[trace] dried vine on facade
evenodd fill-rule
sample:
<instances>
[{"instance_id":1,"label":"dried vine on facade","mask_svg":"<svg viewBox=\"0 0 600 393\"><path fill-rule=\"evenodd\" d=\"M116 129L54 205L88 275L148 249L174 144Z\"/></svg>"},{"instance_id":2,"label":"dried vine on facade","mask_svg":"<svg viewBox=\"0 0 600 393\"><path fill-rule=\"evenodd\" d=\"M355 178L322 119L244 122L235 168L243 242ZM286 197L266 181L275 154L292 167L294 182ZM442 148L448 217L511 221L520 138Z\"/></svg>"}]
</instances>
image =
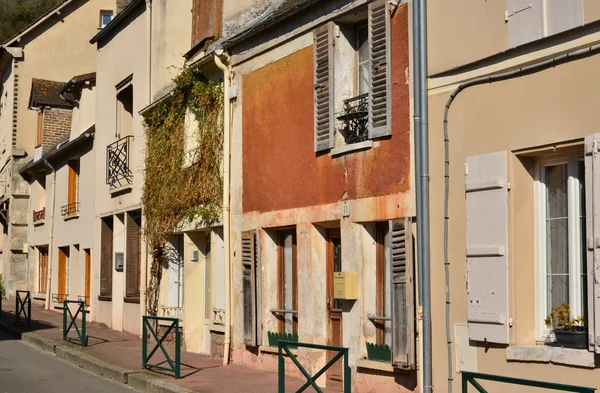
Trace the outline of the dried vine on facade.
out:
<instances>
[{"instance_id":1,"label":"dried vine on facade","mask_svg":"<svg viewBox=\"0 0 600 393\"><path fill-rule=\"evenodd\" d=\"M145 115L146 131L147 135L145 181L142 200L145 214L145 237L149 247L154 252L147 290L147 306L149 314L156 315L158 306L160 282L165 245L171 235L179 229L183 223L199 219L210 222L220 219L223 184L221 169L223 145L223 90L221 82L207 81L201 73L193 69L185 68L175 80L175 87L170 97L160 103Z\"/></svg>"}]
</instances>

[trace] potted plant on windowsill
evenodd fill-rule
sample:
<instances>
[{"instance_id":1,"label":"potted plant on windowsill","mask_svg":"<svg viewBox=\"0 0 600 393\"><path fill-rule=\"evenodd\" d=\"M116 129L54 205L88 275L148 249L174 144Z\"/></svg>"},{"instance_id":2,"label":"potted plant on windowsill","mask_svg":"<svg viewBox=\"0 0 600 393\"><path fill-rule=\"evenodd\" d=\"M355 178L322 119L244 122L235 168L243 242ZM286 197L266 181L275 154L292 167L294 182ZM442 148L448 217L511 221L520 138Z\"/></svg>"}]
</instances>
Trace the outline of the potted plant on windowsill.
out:
<instances>
[{"instance_id":1,"label":"potted plant on windowsill","mask_svg":"<svg viewBox=\"0 0 600 393\"><path fill-rule=\"evenodd\" d=\"M561 345L571 347L583 348L586 346L587 332L584 325L584 317L580 316L572 318L569 304L562 302L559 306L552 310L550 314L546 317L545 322L547 327L552 328L557 342Z\"/></svg>"}]
</instances>

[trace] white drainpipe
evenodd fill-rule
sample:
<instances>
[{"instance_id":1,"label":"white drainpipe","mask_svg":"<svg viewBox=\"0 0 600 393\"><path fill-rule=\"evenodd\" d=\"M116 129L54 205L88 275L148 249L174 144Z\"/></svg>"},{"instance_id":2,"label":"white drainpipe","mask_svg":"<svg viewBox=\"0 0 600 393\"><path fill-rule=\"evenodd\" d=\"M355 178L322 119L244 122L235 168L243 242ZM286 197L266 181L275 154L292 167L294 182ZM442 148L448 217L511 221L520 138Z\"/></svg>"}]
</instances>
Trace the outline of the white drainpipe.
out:
<instances>
[{"instance_id":1,"label":"white drainpipe","mask_svg":"<svg viewBox=\"0 0 600 393\"><path fill-rule=\"evenodd\" d=\"M225 251L224 255L225 259L224 263L225 271L225 295L226 299L225 316L225 331L224 354L223 365L229 364L229 357L231 337L231 314L232 310L231 289L231 246L230 225L231 221L230 208L230 111L231 111L229 98L230 76L229 68L223 62L220 56L223 56L228 62L229 56L221 48L215 52L214 60L217 67L223 72L224 78L224 152L223 156L224 160L223 179L223 222L224 244Z\"/></svg>"},{"instance_id":2,"label":"white drainpipe","mask_svg":"<svg viewBox=\"0 0 600 393\"><path fill-rule=\"evenodd\" d=\"M49 208L50 214L48 218L49 225L48 236L48 250L47 279L46 290L45 309L50 311L51 297L51 284L53 260L52 261L53 249L53 231L54 225L55 203L56 181L56 172L49 162L45 158L44 163L51 171L52 175L52 195L50 209Z\"/></svg>"}]
</instances>

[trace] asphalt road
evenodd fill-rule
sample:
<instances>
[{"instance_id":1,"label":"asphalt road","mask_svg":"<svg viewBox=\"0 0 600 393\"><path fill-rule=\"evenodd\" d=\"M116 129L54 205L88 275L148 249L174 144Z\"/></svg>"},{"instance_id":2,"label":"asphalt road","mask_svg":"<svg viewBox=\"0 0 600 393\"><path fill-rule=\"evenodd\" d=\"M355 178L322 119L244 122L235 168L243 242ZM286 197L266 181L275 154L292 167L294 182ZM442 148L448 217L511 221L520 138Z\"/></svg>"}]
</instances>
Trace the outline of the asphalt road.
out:
<instances>
[{"instance_id":1,"label":"asphalt road","mask_svg":"<svg viewBox=\"0 0 600 393\"><path fill-rule=\"evenodd\" d=\"M77 392L96 393L133 393L137 391L120 384L101 378L69 364L51 355L46 354L12 338L0 330L0 393L73 393Z\"/></svg>"}]
</instances>

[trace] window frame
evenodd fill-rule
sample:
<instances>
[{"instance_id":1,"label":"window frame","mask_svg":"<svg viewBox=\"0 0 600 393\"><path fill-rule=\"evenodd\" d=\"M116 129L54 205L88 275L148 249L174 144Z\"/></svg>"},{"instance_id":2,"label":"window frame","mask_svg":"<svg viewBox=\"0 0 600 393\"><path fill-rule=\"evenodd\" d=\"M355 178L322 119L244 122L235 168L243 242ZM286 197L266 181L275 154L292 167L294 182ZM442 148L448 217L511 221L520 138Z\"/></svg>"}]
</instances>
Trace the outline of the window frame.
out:
<instances>
[{"instance_id":1,"label":"window frame","mask_svg":"<svg viewBox=\"0 0 600 393\"><path fill-rule=\"evenodd\" d=\"M106 27L112 20L114 18L114 14L112 10L100 10L99 15L99 28L102 29ZM106 15L110 16L110 21L109 19L108 23L104 23L103 18L104 16L108 16Z\"/></svg>"},{"instance_id":2,"label":"window frame","mask_svg":"<svg viewBox=\"0 0 600 393\"><path fill-rule=\"evenodd\" d=\"M543 341L552 341L553 337L552 329L545 326L544 320L548 313L547 250L546 210L547 192L545 167L567 164L567 190L568 238L569 300L572 316L587 315L586 301L588 296L583 293L587 273L585 267L585 260L586 256L584 250L577 257L571 245L579 239L578 243L583 244L582 234L585 230L585 221L582 226L581 216L582 210L585 206L585 188L583 192L583 201L578 194L576 189L581 186L582 177L572 175L578 174L579 166L584 160L583 155L577 156L571 154L558 158L542 158L536 163L534 189L535 237L536 324L536 339ZM577 277L585 278L578 280ZM570 300L574 297L575 301Z\"/></svg>"},{"instance_id":3,"label":"window frame","mask_svg":"<svg viewBox=\"0 0 600 393\"><path fill-rule=\"evenodd\" d=\"M392 345L392 326L393 322L391 301L393 296L391 282L391 265L390 229L390 225L388 221L375 223L375 232L376 236L375 240L376 254L375 264L376 284L376 316L384 317L384 320L374 319L370 320L374 324L376 331L376 339L375 343L379 345L388 345L391 349Z\"/></svg>"},{"instance_id":4,"label":"window frame","mask_svg":"<svg viewBox=\"0 0 600 393\"><path fill-rule=\"evenodd\" d=\"M355 70L356 74L355 81L356 85L355 90L355 98L363 94L368 94L369 87L371 75L371 61L370 44L369 31L368 18L364 19L354 25L355 33ZM366 40L364 44L367 45L367 52L368 50L367 58L363 62L367 68L369 77L369 82L367 85L367 91L362 93L360 91L360 78L361 76L360 71L361 67L360 54L360 31L365 29L367 36Z\"/></svg>"}]
</instances>

